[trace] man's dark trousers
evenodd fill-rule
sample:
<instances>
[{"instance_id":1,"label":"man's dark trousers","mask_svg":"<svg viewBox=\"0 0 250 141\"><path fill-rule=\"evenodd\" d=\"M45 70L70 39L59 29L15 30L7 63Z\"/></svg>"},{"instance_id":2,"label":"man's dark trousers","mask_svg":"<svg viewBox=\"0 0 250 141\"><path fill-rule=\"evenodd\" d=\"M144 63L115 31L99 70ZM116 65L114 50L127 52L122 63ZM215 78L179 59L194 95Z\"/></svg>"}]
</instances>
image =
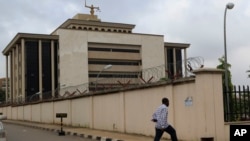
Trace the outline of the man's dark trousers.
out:
<instances>
[{"instance_id":1,"label":"man's dark trousers","mask_svg":"<svg viewBox=\"0 0 250 141\"><path fill-rule=\"evenodd\" d=\"M178 141L175 129L170 125L168 127L162 130L163 129L159 129L155 128L156 132L156 134L154 140L155 141L160 141L161 138L164 132L164 131L168 133L169 135L170 133L171 139L173 141Z\"/></svg>"}]
</instances>

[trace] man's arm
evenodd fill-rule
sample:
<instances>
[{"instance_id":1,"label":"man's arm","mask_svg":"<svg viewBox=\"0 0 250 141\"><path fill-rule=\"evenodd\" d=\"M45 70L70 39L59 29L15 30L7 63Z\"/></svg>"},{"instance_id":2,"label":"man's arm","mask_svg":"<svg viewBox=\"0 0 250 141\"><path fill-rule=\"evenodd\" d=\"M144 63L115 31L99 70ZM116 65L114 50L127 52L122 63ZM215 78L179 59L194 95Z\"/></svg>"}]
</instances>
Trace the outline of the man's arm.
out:
<instances>
[{"instance_id":1,"label":"man's arm","mask_svg":"<svg viewBox=\"0 0 250 141\"><path fill-rule=\"evenodd\" d=\"M157 118L156 111L152 116L152 120L150 121L157 122Z\"/></svg>"}]
</instances>

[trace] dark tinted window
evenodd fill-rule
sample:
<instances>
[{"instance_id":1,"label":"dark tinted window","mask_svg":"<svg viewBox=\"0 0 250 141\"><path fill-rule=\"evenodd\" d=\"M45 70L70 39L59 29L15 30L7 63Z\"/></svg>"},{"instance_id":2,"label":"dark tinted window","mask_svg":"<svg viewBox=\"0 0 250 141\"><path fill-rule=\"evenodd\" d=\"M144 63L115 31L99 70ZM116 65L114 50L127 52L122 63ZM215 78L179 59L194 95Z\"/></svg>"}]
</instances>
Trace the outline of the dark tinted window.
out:
<instances>
[{"instance_id":1,"label":"dark tinted window","mask_svg":"<svg viewBox=\"0 0 250 141\"><path fill-rule=\"evenodd\" d=\"M39 69L38 52L38 41L26 41L25 44L25 48L26 70L26 89L27 97L28 97L38 92L39 92Z\"/></svg>"}]
</instances>

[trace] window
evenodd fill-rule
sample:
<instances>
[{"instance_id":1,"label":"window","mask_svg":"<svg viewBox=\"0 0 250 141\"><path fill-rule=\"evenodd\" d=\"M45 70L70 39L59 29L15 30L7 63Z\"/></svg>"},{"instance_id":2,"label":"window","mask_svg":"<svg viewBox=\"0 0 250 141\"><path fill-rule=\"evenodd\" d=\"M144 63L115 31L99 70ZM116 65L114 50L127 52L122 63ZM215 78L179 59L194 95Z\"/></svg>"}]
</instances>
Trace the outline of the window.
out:
<instances>
[{"instance_id":1,"label":"window","mask_svg":"<svg viewBox=\"0 0 250 141\"><path fill-rule=\"evenodd\" d=\"M139 66L141 61L110 61L106 60L108 61L102 60L89 60L89 62L87 63L91 64L106 65L106 64L119 65L128 65L135 66Z\"/></svg>"},{"instance_id":2,"label":"window","mask_svg":"<svg viewBox=\"0 0 250 141\"><path fill-rule=\"evenodd\" d=\"M99 51L114 52L121 52L136 53L140 53L140 50L138 49L123 49L109 48L102 48L94 47L90 47L89 46L88 51Z\"/></svg>"},{"instance_id":3,"label":"window","mask_svg":"<svg viewBox=\"0 0 250 141\"><path fill-rule=\"evenodd\" d=\"M108 74L103 73L99 75L99 77L108 78L138 78L138 74L140 74L135 72L136 73L129 73L123 72L125 73L114 73L110 74L106 73ZM89 74L89 77L96 78L98 74L99 73L93 73Z\"/></svg>"}]
</instances>

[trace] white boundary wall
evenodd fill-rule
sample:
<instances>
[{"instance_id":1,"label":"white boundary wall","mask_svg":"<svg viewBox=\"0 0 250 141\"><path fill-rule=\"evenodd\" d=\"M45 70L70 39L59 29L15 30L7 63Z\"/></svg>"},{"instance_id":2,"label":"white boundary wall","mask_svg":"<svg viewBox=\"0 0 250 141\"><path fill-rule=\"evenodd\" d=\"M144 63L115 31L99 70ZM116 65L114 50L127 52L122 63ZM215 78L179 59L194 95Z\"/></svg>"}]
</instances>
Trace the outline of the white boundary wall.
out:
<instances>
[{"instance_id":1,"label":"white boundary wall","mask_svg":"<svg viewBox=\"0 0 250 141\"><path fill-rule=\"evenodd\" d=\"M13 107L9 106L0 108L0 112L6 115L8 119L29 121L47 123L52 123L59 124L61 120L55 117L56 113L67 113L68 117L63 120L66 125L113 131L154 136L154 123L150 122L153 111L161 104L161 98L166 97L170 99L169 113L169 121L176 129L179 139L186 140L200 141L203 137L212 137L216 141L229 141L229 125L224 124L223 110L222 79L222 70L204 68L199 70L195 71L196 77L193 79L189 79L169 84L165 84L144 88L110 93L86 96L78 98L27 105ZM185 101L188 97L192 99L192 103L185 103ZM169 137L166 133L164 136Z\"/></svg>"}]
</instances>

